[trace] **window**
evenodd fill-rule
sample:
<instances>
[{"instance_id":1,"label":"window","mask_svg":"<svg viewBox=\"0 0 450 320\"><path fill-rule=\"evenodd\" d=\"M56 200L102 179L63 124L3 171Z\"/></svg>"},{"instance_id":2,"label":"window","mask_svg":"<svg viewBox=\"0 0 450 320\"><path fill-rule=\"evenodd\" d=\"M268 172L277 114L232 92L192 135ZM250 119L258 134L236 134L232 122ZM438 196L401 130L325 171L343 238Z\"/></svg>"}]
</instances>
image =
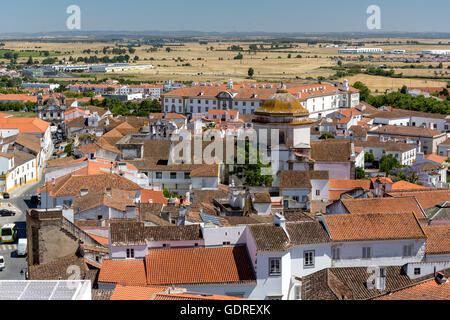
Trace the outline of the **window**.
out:
<instances>
[{"instance_id":1,"label":"window","mask_svg":"<svg viewBox=\"0 0 450 320\"><path fill-rule=\"evenodd\" d=\"M307 202L308 200L308 196L303 196L302 198L302 202Z\"/></svg>"},{"instance_id":2,"label":"window","mask_svg":"<svg viewBox=\"0 0 450 320\"><path fill-rule=\"evenodd\" d=\"M63 205L68 207L69 209L72 205L72 200L64 200L63 203Z\"/></svg>"},{"instance_id":3,"label":"window","mask_svg":"<svg viewBox=\"0 0 450 320\"><path fill-rule=\"evenodd\" d=\"M420 275L421 273L421 268L415 268L414 271L414 275Z\"/></svg>"},{"instance_id":4,"label":"window","mask_svg":"<svg viewBox=\"0 0 450 320\"><path fill-rule=\"evenodd\" d=\"M162 179L162 172L156 172L156 179Z\"/></svg>"},{"instance_id":5,"label":"window","mask_svg":"<svg viewBox=\"0 0 450 320\"><path fill-rule=\"evenodd\" d=\"M170 179L174 180L175 178L176 180L177 176L176 172L171 172L170 175Z\"/></svg>"},{"instance_id":6,"label":"window","mask_svg":"<svg viewBox=\"0 0 450 320\"><path fill-rule=\"evenodd\" d=\"M304 267L309 268L313 268L314 266L315 255L315 251L305 251L304 254Z\"/></svg>"},{"instance_id":7,"label":"window","mask_svg":"<svg viewBox=\"0 0 450 320\"><path fill-rule=\"evenodd\" d=\"M223 242L224 247L225 246L227 246L231 245L231 242Z\"/></svg>"},{"instance_id":8,"label":"window","mask_svg":"<svg viewBox=\"0 0 450 320\"><path fill-rule=\"evenodd\" d=\"M332 248L332 259L335 260L340 260L340 248Z\"/></svg>"},{"instance_id":9,"label":"window","mask_svg":"<svg viewBox=\"0 0 450 320\"><path fill-rule=\"evenodd\" d=\"M270 258L269 261L269 276L280 276L281 274L281 259L279 258Z\"/></svg>"},{"instance_id":10,"label":"window","mask_svg":"<svg viewBox=\"0 0 450 320\"><path fill-rule=\"evenodd\" d=\"M126 253L128 259L133 258L134 258L134 249L128 249L127 248Z\"/></svg>"},{"instance_id":11,"label":"window","mask_svg":"<svg viewBox=\"0 0 450 320\"><path fill-rule=\"evenodd\" d=\"M185 172L184 174L184 178L185 180L189 180L190 178L190 172Z\"/></svg>"},{"instance_id":12,"label":"window","mask_svg":"<svg viewBox=\"0 0 450 320\"><path fill-rule=\"evenodd\" d=\"M170 248L170 244L163 244L163 248Z\"/></svg>"},{"instance_id":13,"label":"window","mask_svg":"<svg viewBox=\"0 0 450 320\"><path fill-rule=\"evenodd\" d=\"M320 190L316 190L316 196L320 196Z\"/></svg>"},{"instance_id":14,"label":"window","mask_svg":"<svg viewBox=\"0 0 450 320\"><path fill-rule=\"evenodd\" d=\"M299 197L297 196L293 196L293 200L297 202L299 202Z\"/></svg>"},{"instance_id":15,"label":"window","mask_svg":"<svg viewBox=\"0 0 450 320\"><path fill-rule=\"evenodd\" d=\"M362 258L364 259L368 259L372 258L372 254L371 247L363 247L363 251Z\"/></svg>"},{"instance_id":16,"label":"window","mask_svg":"<svg viewBox=\"0 0 450 320\"><path fill-rule=\"evenodd\" d=\"M406 257L411 257L413 254L413 245L405 245L403 248L403 256Z\"/></svg>"}]
</instances>

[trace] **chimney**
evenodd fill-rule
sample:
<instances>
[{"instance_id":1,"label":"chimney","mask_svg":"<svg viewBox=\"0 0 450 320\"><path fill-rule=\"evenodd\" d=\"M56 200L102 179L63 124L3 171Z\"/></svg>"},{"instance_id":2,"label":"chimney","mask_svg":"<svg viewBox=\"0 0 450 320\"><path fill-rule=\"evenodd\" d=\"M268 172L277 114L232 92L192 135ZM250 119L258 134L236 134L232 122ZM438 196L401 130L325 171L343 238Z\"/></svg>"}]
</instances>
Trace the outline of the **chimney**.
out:
<instances>
[{"instance_id":1,"label":"chimney","mask_svg":"<svg viewBox=\"0 0 450 320\"><path fill-rule=\"evenodd\" d=\"M286 221L285 217L280 214L276 213L274 217L274 225L278 227L281 227L284 231L290 242L290 238L286 228Z\"/></svg>"},{"instance_id":2,"label":"chimney","mask_svg":"<svg viewBox=\"0 0 450 320\"><path fill-rule=\"evenodd\" d=\"M435 277L435 281L440 285L445 284L448 280L444 275L444 274L440 272L438 273L437 273Z\"/></svg>"},{"instance_id":3,"label":"chimney","mask_svg":"<svg viewBox=\"0 0 450 320\"><path fill-rule=\"evenodd\" d=\"M112 192L111 188L107 188L106 190L106 194L109 198L110 197L112 196Z\"/></svg>"},{"instance_id":4,"label":"chimney","mask_svg":"<svg viewBox=\"0 0 450 320\"><path fill-rule=\"evenodd\" d=\"M367 283L367 288L370 289L374 289L382 291L386 291L386 268L380 267L376 267L372 269L374 273L373 272L374 277L369 278L368 282Z\"/></svg>"}]
</instances>

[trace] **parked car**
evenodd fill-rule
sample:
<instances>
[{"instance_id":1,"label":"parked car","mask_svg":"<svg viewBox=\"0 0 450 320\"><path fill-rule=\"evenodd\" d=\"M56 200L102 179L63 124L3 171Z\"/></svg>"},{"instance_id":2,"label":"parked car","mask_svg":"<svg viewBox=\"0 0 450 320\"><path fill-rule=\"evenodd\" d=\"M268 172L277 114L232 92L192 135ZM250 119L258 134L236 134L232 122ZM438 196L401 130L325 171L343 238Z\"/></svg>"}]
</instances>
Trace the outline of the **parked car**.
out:
<instances>
[{"instance_id":1,"label":"parked car","mask_svg":"<svg viewBox=\"0 0 450 320\"><path fill-rule=\"evenodd\" d=\"M10 197L9 193L3 193L3 198L6 199L10 199Z\"/></svg>"},{"instance_id":2,"label":"parked car","mask_svg":"<svg viewBox=\"0 0 450 320\"><path fill-rule=\"evenodd\" d=\"M0 271L3 271L4 270L6 266L5 265L5 260L3 256L0 256Z\"/></svg>"},{"instance_id":3,"label":"parked car","mask_svg":"<svg viewBox=\"0 0 450 320\"><path fill-rule=\"evenodd\" d=\"M3 209L1 210L0 211L0 216L4 217L5 216L15 216L15 212L9 210Z\"/></svg>"}]
</instances>

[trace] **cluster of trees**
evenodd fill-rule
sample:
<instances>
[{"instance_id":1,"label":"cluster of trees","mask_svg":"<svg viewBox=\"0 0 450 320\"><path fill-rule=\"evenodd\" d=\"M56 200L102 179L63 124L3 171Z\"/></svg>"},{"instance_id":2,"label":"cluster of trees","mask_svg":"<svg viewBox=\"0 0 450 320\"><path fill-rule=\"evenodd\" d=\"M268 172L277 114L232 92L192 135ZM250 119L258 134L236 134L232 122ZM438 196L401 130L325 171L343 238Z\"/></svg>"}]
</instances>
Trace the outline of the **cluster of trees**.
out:
<instances>
[{"instance_id":1,"label":"cluster of trees","mask_svg":"<svg viewBox=\"0 0 450 320\"><path fill-rule=\"evenodd\" d=\"M102 63L122 63L129 62L131 58L128 54L124 55L114 56L115 57L111 58L109 56L99 57L95 56L85 57L78 57L76 60L72 57L69 58L69 61L74 62L89 64Z\"/></svg>"},{"instance_id":2,"label":"cluster of trees","mask_svg":"<svg viewBox=\"0 0 450 320\"><path fill-rule=\"evenodd\" d=\"M18 112L27 110L31 110L37 107L37 105L36 103L28 102L24 104L20 102L0 102L0 111L14 111Z\"/></svg>"},{"instance_id":3,"label":"cluster of trees","mask_svg":"<svg viewBox=\"0 0 450 320\"><path fill-rule=\"evenodd\" d=\"M424 96L414 96L407 94L407 87L405 86L397 92L376 96L371 95L370 89L362 82L358 81L353 86L361 91L361 100L377 108L384 106L391 106L395 108L432 113L445 114L450 114L450 100L442 101L437 100L433 97L429 98L425 98Z\"/></svg>"},{"instance_id":4,"label":"cluster of trees","mask_svg":"<svg viewBox=\"0 0 450 320\"><path fill-rule=\"evenodd\" d=\"M260 154L259 147L255 150L253 146L249 142L245 142L245 149L237 147L237 154L235 158L235 163L238 163L238 159L240 159L245 155L245 164L235 165L234 167L234 171L230 172L230 176L234 176L238 178L243 184L250 186L263 186L268 187L272 185L273 179L271 175L262 175L262 168L270 169L271 168L270 164L263 164L260 159L261 155ZM250 155L255 154L257 155L256 164L250 164Z\"/></svg>"},{"instance_id":5,"label":"cluster of trees","mask_svg":"<svg viewBox=\"0 0 450 320\"><path fill-rule=\"evenodd\" d=\"M148 117L150 113L157 113L161 112L161 103L157 100L144 100L139 103L129 101L127 102L123 102L117 99L108 99L98 100L91 98L90 104L99 107L107 108L116 116L120 115L123 116L129 116Z\"/></svg>"}]
</instances>

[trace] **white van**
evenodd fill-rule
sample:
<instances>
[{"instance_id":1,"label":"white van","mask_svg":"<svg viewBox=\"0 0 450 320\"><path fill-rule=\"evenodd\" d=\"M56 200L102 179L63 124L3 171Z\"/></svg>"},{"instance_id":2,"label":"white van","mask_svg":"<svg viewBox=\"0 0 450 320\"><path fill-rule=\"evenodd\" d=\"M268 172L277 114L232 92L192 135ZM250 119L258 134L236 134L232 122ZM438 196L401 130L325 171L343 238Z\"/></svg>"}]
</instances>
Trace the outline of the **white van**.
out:
<instances>
[{"instance_id":1,"label":"white van","mask_svg":"<svg viewBox=\"0 0 450 320\"><path fill-rule=\"evenodd\" d=\"M20 256L25 256L27 253L27 239L23 238L24 239L19 239L18 244L17 255Z\"/></svg>"},{"instance_id":2,"label":"white van","mask_svg":"<svg viewBox=\"0 0 450 320\"><path fill-rule=\"evenodd\" d=\"M0 271L3 271L5 268L5 260L3 256L0 256Z\"/></svg>"}]
</instances>

